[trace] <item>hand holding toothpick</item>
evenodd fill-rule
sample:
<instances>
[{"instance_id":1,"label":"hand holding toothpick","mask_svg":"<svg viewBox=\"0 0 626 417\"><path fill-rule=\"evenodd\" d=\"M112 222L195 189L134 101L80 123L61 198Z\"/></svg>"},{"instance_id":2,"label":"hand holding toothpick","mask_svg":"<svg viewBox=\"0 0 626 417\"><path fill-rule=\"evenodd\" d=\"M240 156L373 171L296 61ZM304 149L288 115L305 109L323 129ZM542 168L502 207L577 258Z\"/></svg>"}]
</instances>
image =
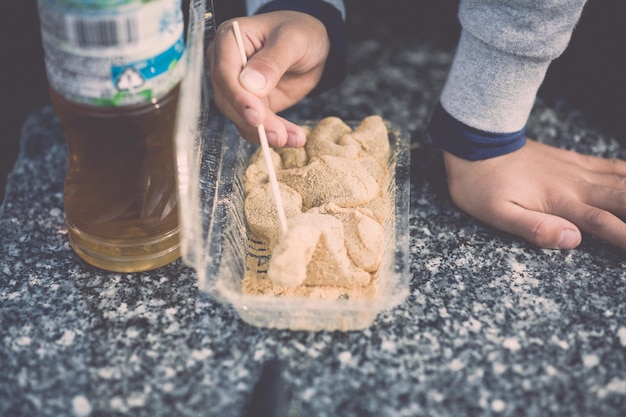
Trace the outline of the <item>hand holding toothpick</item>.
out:
<instances>
[{"instance_id":1,"label":"hand holding toothpick","mask_svg":"<svg viewBox=\"0 0 626 417\"><path fill-rule=\"evenodd\" d=\"M279 189L275 171L272 161L264 125L261 123L258 127L259 138L267 168L270 184L276 207L281 229L281 236L287 233L287 222L282 199ZM246 67L247 59L239 27L238 22L234 20L233 25L233 29L238 48L242 59L242 67Z\"/></svg>"}]
</instances>

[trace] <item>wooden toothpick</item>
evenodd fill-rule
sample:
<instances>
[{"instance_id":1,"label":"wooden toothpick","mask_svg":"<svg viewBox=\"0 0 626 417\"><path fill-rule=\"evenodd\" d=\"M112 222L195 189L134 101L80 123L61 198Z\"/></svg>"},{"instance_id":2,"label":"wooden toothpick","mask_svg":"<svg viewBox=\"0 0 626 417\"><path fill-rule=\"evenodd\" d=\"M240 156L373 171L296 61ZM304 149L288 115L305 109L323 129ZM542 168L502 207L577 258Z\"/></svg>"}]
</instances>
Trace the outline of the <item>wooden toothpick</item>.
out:
<instances>
[{"instance_id":1,"label":"wooden toothpick","mask_svg":"<svg viewBox=\"0 0 626 417\"><path fill-rule=\"evenodd\" d=\"M258 125L258 133L261 146L267 168L271 189L276 207L282 235L287 234L287 222L282 197L280 193L274 167L272 161L270 149L268 143L265 129L263 124ZM246 67L247 59L238 22L234 20L233 25L233 29L238 48L242 59L242 67Z\"/></svg>"}]
</instances>

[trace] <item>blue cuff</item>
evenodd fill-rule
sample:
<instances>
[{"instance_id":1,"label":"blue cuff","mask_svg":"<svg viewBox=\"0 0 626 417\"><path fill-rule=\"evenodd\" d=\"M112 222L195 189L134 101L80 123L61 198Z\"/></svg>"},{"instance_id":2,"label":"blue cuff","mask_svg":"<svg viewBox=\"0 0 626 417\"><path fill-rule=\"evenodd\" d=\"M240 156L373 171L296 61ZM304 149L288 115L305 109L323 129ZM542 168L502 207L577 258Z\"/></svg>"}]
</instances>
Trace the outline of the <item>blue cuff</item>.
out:
<instances>
[{"instance_id":1,"label":"blue cuff","mask_svg":"<svg viewBox=\"0 0 626 417\"><path fill-rule=\"evenodd\" d=\"M330 42L330 50L324 68L322 76L318 84L309 94L311 97L318 94L342 83L346 75L347 69L347 53L348 47L345 26L339 10L333 6L321 0L274 0L261 7L257 12L257 14L281 10L290 10L306 13L320 20L325 26Z\"/></svg>"},{"instance_id":2,"label":"blue cuff","mask_svg":"<svg viewBox=\"0 0 626 417\"><path fill-rule=\"evenodd\" d=\"M434 145L454 155L467 160L482 160L510 153L521 148L526 142L525 128L513 133L494 133L482 131L466 125L452 117L439 103L436 107L429 124L428 131Z\"/></svg>"}]
</instances>

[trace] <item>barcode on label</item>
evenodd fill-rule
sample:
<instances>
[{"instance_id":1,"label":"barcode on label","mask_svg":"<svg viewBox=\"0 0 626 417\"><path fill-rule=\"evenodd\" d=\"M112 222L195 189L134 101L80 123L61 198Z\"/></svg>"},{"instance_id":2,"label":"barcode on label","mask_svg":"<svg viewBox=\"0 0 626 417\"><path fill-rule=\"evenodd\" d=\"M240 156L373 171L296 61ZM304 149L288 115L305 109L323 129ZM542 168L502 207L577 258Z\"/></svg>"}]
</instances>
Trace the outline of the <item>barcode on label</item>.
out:
<instances>
[{"instance_id":1,"label":"barcode on label","mask_svg":"<svg viewBox=\"0 0 626 417\"><path fill-rule=\"evenodd\" d=\"M72 18L66 20L66 24L67 38L73 46L81 48L102 48L119 47L136 44L139 40L139 24L138 19L134 16L122 17L106 19L101 18L95 19L82 19Z\"/></svg>"}]
</instances>

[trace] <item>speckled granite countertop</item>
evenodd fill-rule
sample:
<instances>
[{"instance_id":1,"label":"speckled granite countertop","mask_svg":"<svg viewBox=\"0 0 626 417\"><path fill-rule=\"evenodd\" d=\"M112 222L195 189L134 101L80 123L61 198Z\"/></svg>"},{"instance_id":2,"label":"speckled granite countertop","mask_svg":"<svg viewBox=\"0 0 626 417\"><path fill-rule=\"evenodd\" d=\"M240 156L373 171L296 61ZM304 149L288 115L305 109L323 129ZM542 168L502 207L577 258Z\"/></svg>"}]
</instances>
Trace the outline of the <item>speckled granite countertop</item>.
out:
<instances>
[{"instance_id":1,"label":"speckled granite countertop","mask_svg":"<svg viewBox=\"0 0 626 417\"><path fill-rule=\"evenodd\" d=\"M348 333L305 333L254 328L242 322L231 308L197 292L195 272L179 261L156 271L137 274L106 273L84 264L73 253L67 241L62 204L62 189L66 155L60 129L50 107L33 114L23 128L21 154L10 177L0 217L0 417L36 416L240 416L264 362L277 357L286 363L285 375L299 416L626 416L626 255L586 235L581 248L566 252L542 250L488 228L455 209L447 194L440 154L426 143L424 131L429 112L436 100L451 59L451 54L429 45L399 42L382 47L374 41L360 41L353 46L349 79L340 89L307 101L288 113L288 117L310 119L333 114L353 121L375 112L406 128L420 147L413 151L410 221L412 292L404 304L380 315L370 329ZM626 152L613 140L566 106L550 107L538 102L528 129L536 139L589 153L626 157Z\"/></svg>"}]
</instances>

